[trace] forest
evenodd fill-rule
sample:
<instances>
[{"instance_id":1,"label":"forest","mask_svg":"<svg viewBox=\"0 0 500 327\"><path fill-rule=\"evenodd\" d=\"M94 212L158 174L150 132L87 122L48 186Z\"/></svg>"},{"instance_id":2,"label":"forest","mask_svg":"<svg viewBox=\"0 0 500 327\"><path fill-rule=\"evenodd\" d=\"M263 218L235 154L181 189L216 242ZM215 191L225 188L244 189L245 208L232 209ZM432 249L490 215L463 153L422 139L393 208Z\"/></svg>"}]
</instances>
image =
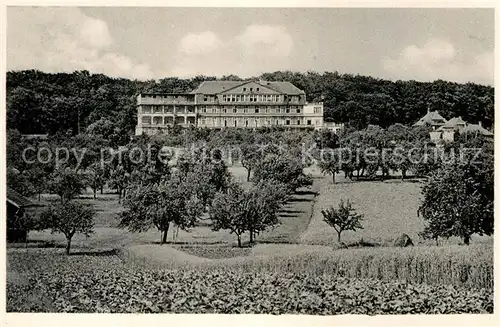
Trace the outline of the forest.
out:
<instances>
[{"instance_id":1,"label":"forest","mask_svg":"<svg viewBox=\"0 0 500 327\"><path fill-rule=\"evenodd\" d=\"M206 80L243 80L237 76L231 75L219 77L202 76L186 79L169 77L158 80L141 81L122 78L113 78L100 74L92 74L87 71L76 71L72 73L46 73L36 70L7 72L6 84L7 128L25 134L46 134L54 135L58 133L76 135L102 118L110 120L120 134L132 134L136 124L135 96L142 92L189 92ZM273 81L288 81L305 91L309 102L323 101L325 109L325 120L343 123L356 129L362 129L370 125L378 125L385 128L396 123L408 125L414 123L430 109L439 111L442 116L448 119L459 115L467 122L476 123L480 120L485 128L492 128L494 120L494 87L471 83L461 84L439 80L432 82L404 81L392 81L359 75L332 73L278 71L251 78Z\"/></svg>"}]
</instances>

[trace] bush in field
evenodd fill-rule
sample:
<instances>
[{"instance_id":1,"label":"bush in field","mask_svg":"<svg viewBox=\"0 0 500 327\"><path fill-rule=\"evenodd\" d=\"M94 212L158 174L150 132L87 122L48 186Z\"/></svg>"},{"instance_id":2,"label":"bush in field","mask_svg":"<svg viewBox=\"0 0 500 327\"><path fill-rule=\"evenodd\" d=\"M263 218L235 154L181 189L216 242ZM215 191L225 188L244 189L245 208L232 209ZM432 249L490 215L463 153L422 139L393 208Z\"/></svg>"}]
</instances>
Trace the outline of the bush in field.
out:
<instances>
[{"instance_id":1,"label":"bush in field","mask_svg":"<svg viewBox=\"0 0 500 327\"><path fill-rule=\"evenodd\" d=\"M270 154L268 155L256 165L254 174L253 181L257 183L261 181L274 181L275 183L279 183L287 185L291 191L295 191L298 187L308 186L312 185L312 178L310 175L306 175L303 171L303 165L300 157L294 157L285 154L281 155Z\"/></svg>"},{"instance_id":2,"label":"bush in field","mask_svg":"<svg viewBox=\"0 0 500 327\"><path fill-rule=\"evenodd\" d=\"M321 211L323 216L324 221L330 226L334 228L337 233L338 237L339 244L341 240L341 232L348 230L355 231L363 228L361 224L362 218L363 220L363 215L357 214L350 201L348 199L345 203L342 199L337 209L332 206L328 208Z\"/></svg>"},{"instance_id":3,"label":"bush in field","mask_svg":"<svg viewBox=\"0 0 500 327\"><path fill-rule=\"evenodd\" d=\"M493 209L493 193L494 189L493 180L493 159L489 163L485 161L478 166L468 163L462 164L447 165L432 174L422 189L423 201L418 211L428 223L421 236L428 238L436 239L440 237L460 236L468 246L472 234L489 235L493 234L493 222L494 218Z\"/></svg>"},{"instance_id":4,"label":"bush in field","mask_svg":"<svg viewBox=\"0 0 500 327\"><path fill-rule=\"evenodd\" d=\"M146 231L152 227L156 227L161 233L161 240L160 245L166 243L167 235L171 222L180 228L185 230L194 226L197 220L201 215L203 211L203 207L201 202L193 192L191 185L187 183L179 176L174 176L170 179L159 183L142 185L137 185L130 188L123 202L123 206L127 209L121 213L121 218L120 227L126 227L133 232L139 232Z\"/></svg>"},{"instance_id":5,"label":"bush in field","mask_svg":"<svg viewBox=\"0 0 500 327\"><path fill-rule=\"evenodd\" d=\"M74 201L67 201L65 202L49 206L45 211L41 213L40 220L41 228L50 228L54 232L61 233L65 235L67 242L66 249L66 253L70 254L71 241L76 232L88 236L93 232L94 224L93 220L96 212L90 207Z\"/></svg>"}]
</instances>

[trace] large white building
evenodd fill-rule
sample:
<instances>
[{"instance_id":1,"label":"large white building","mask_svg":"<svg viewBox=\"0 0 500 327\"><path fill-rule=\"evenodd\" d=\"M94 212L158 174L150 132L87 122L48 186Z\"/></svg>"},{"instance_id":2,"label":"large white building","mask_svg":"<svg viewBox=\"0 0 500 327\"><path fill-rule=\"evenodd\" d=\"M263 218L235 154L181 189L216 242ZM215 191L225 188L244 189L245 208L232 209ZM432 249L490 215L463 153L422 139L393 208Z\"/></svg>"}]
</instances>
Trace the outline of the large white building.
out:
<instances>
[{"instance_id":1,"label":"large white building","mask_svg":"<svg viewBox=\"0 0 500 327\"><path fill-rule=\"evenodd\" d=\"M187 127L228 128L232 127L253 128L269 126L283 126L291 128L304 128L319 129L323 127L323 103L307 103L305 92L288 82L250 81L205 81L196 89L190 93L168 94L140 94L137 98L138 119L137 123L136 134L154 134L166 132L169 127L176 125Z\"/></svg>"}]
</instances>

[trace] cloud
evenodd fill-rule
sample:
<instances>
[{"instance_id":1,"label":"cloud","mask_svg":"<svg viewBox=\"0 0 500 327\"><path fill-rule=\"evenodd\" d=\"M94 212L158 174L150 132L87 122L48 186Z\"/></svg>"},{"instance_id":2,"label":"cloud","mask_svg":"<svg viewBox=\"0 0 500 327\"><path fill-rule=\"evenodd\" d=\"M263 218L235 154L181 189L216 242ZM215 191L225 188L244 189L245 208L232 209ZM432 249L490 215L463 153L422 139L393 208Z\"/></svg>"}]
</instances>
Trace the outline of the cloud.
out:
<instances>
[{"instance_id":1,"label":"cloud","mask_svg":"<svg viewBox=\"0 0 500 327\"><path fill-rule=\"evenodd\" d=\"M449 80L457 82L469 82L473 81L481 83L493 84L494 74L494 57L493 52L484 52L467 57L459 57L460 49L456 49L452 44L446 41L437 39L430 39L423 46L414 45L410 45L404 48L396 58L386 58L381 61L384 69L395 78L408 79L415 79L425 81L430 81L438 79Z\"/></svg>"},{"instance_id":2,"label":"cloud","mask_svg":"<svg viewBox=\"0 0 500 327\"><path fill-rule=\"evenodd\" d=\"M34 68L49 72L70 72L76 70L87 70L94 73L103 73L110 76L143 79L153 78L153 73L147 64L135 62L130 58L113 50L113 40L106 22L102 20L85 15L81 10L75 7L18 7L9 9L8 13L7 66L9 70L32 69Z\"/></svg>"},{"instance_id":3,"label":"cloud","mask_svg":"<svg viewBox=\"0 0 500 327\"><path fill-rule=\"evenodd\" d=\"M245 78L262 72L287 69L290 63L290 55L293 49L293 39L284 27L268 25L248 25L241 32L233 37L223 40L218 35L211 31L206 31L199 33L190 33L183 37L179 43L178 52L175 58L175 66L165 72L165 75L171 75L183 77L190 77L198 75L210 75L215 76L235 74Z\"/></svg>"},{"instance_id":4,"label":"cloud","mask_svg":"<svg viewBox=\"0 0 500 327\"><path fill-rule=\"evenodd\" d=\"M288 56L292 50L293 44L293 40L283 27L279 26L261 25L251 25L246 27L243 33L235 38L240 42L243 49L244 49L250 54L263 54L277 56Z\"/></svg>"},{"instance_id":5,"label":"cloud","mask_svg":"<svg viewBox=\"0 0 500 327\"><path fill-rule=\"evenodd\" d=\"M198 34L192 33L185 36L181 41L179 47L180 52L187 55L192 56L200 55L213 52L220 48L223 44L216 34L210 31L206 31Z\"/></svg>"}]
</instances>

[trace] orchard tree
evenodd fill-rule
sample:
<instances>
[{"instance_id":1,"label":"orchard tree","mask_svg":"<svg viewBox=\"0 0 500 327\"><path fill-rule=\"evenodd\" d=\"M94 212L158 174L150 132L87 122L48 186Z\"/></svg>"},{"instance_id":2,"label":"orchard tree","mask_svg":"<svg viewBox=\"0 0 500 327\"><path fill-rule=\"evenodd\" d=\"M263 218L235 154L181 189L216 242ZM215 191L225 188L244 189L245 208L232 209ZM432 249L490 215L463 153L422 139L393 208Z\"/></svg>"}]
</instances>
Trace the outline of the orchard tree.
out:
<instances>
[{"instance_id":1,"label":"orchard tree","mask_svg":"<svg viewBox=\"0 0 500 327\"><path fill-rule=\"evenodd\" d=\"M119 196L119 200L121 200L125 193L125 191L130 181L130 174L126 171L122 165L118 165L116 168L111 171L108 182L109 182L109 186L114 189L116 189Z\"/></svg>"},{"instance_id":2,"label":"orchard tree","mask_svg":"<svg viewBox=\"0 0 500 327\"><path fill-rule=\"evenodd\" d=\"M253 181L257 183L261 181L274 181L274 182L287 185L291 191L295 191L298 187L308 186L312 185L312 178L310 175L306 175L303 170L303 166L300 158L289 156L291 155L280 155L270 154L258 163L254 171Z\"/></svg>"},{"instance_id":3,"label":"orchard tree","mask_svg":"<svg viewBox=\"0 0 500 327\"><path fill-rule=\"evenodd\" d=\"M325 148L327 149L322 149L317 159L318 166L323 174L331 174L332 176L333 183L335 183L335 174L340 172L341 168L342 160L342 152L340 148L335 149Z\"/></svg>"},{"instance_id":4,"label":"orchard tree","mask_svg":"<svg viewBox=\"0 0 500 327\"><path fill-rule=\"evenodd\" d=\"M240 146L241 152L241 163L243 167L247 170L247 176L246 180L249 181L250 179L251 173L255 168L261 158L261 153L259 145L252 143L245 143Z\"/></svg>"},{"instance_id":5,"label":"orchard tree","mask_svg":"<svg viewBox=\"0 0 500 327\"><path fill-rule=\"evenodd\" d=\"M86 184L86 180L85 175L78 173L73 170L69 168L61 168L56 170L49 176L48 189L51 193L59 195L62 204L73 199L77 196L82 193L85 188Z\"/></svg>"},{"instance_id":6,"label":"orchard tree","mask_svg":"<svg viewBox=\"0 0 500 327\"><path fill-rule=\"evenodd\" d=\"M238 247L242 247L241 237L248 229L246 214L249 209L249 204L246 198L246 194L241 186L235 183L231 183L226 191L217 192L212 202L209 212L210 219L212 220L212 230L217 231L224 229L229 230L230 234L235 234L237 238Z\"/></svg>"},{"instance_id":7,"label":"orchard tree","mask_svg":"<svg viewBox=\"0 0 500 327\"><path fill-rule=\"evenodd\" d=\"M93 196L95 200L98 190L101 190L101 195L104 186L106 182L108 175L107 167L98 162L94 162L87 170L87 182L90 187L93 191Z\"/></svg>"},{"instance_id":8,"label":"orchard tree","mask_svg":"<svg viewBox=\"0 0 500 327\"><path fill-rule=\"evenodd\" d=\"M81 233L88 237L93 232L94 224L93 220L95 215L95 210L86 205L73 201L65 201L67 202L50 205L45 211L41 213L41 225L44 228L50 228L53 233L61 233L65 235L67 241L66 250L66 254L70 254L71 240L76 233Z\"/></svg>"},{"instance_id":9,"label":"orchard tree","mask_svg":"<svg viewBox=\"0 0 500 327\"><path fill-rule=\"evenodd\" d=\"M120 226L128 228L131 232L141 232L149 230L151 227L155 227L161 232L161 240L160 245L166 243L168 233L171 223L184 230L194 227L197 220L203 212L203 207L200 200L195 196L188 184L184 182L182 176L172 176L171 179L157 183L141 185L137 185L130 188L125 197L123 204L126 210L121 213L121 219Z\"/></svg>"},{"instance_id":10,"label":"orchard tree","mask_svg":"<svg viewBox=\"0 0 500 327\"><path fill-rule=\"evenodd\" d=\"M279 220L278 215L280 210L289 198L289 192L287 185L270 181L262 181L253 185L248 191L248 198L250 202L247 218L247 222L250 239L250 243L254 242L255 235L266 230L268 228L279 224Z\"/></svg>"},{"instance_id":11,"label":"orchard tree","mask_svg":"<svg viewBox=\"0 0 500 327\"><path fill-rule=\"evenodd\" d=\"M493 193L494 189L493 176L493 159L490 163L485 160L479 167L469 163L463 163L446 165L432 173L430 177L422 189L423 201L419 208L418 212L427 223L422 235L429 238L436 239L440 237L447 238L453 236L457 236L463 239L464 244L468 245L472 234L489 235L493 234L493 220L494 216L493 207Z\"/></svg>"},{"instance_id":12,"label":"orchard tree","mask_svg":"<svg viewBox=\"0 0 500 327\"><path fill-rule=\"evenodd\" d=\"M339 136L334 132L328 129L324 129L320 130L315 130L313 134L313 137L316 144L320 149L329 148L335 148L339 147Z\"/></svg>"},{"instance_id":13,"label":"orchard tree","mask_svg":"<svg viewBox=\"0 0 500 327\"><path fill-rule=\"evenodd\" d=\"M326 209L323 209L321 212L323 216L323 220L330 226L334 228L337 233L338 238L337 239L340 244L341 241L341 232L348 230L355 231L359 229L363 229L361 222L363 219L363 215L357 213L353 207L352 203L348 199L345 203L342 199L337 209L332 206Z\"/></svg>"}]
</instances>

